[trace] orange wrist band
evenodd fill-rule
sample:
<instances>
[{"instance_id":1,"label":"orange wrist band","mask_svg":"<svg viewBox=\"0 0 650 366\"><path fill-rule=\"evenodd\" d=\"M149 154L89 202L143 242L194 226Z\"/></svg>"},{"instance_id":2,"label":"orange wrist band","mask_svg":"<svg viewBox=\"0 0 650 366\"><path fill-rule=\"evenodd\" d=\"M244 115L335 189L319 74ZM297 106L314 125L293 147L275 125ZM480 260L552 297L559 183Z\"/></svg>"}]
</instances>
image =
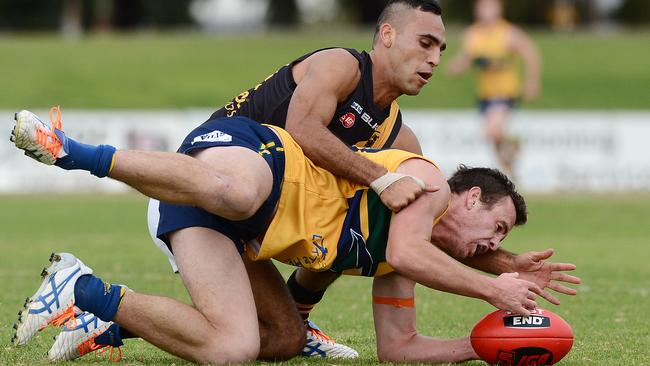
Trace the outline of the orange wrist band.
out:
<instances>
[{"instance_id":1,"label":"orange wrist band","mask_svg":"<svg viewBox=\"0 0 650 366\"><path fill-rule=\"evenodd\" d=\"M373 296L373 304L390 305L397 308L411 308L415 307L415 302L414 298L399 298L387 297Z\"/></svg>"}]
</instances>

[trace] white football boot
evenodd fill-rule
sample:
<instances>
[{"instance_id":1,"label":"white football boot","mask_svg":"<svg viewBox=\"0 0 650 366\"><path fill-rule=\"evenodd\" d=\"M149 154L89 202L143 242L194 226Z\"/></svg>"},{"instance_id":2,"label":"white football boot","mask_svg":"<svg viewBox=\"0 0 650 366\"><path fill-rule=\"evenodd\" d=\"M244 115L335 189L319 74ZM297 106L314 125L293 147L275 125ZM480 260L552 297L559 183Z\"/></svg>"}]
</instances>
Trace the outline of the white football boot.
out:
<instances>
[{"instance_id":1,"label":"white football boot","mask_svg":"<svg viewBox=\"0 0 650 366\"><path fill-rule=\"evenodd\" d=\"M121 351L118 347L118 355L113 359L113 346L95 344L95 338L107 331L114 322L106 322L101 320L91 313L83 312L65 323L60 334L56 336L55 342L48 352L48 360L55 362L72 360L105 347L111 347L111 352L110 360L117 362L121 357Z\"/></svg>"},{"instance_id":2,"label":"white football boot","mask_svg":"<svg viewBox=\"0 0 650 366\"><path fill-rule=\"evenodd\" d=\"M57 159L66 155L60 139L59 139L52 128L61 130L62 126L61 119L61 113L58 107L53 107L50 111L50 118L52 122L52 126L42 121L32 112L25 110L15 113L14 117L15 123L10 139L14 143L17 148L24 150L26 155L34 159L47 165L53 165Z\"/></svg>"},{"instance_id":3,"label":"white football boot","mask_svg":"<svg viewBox=\"0 0 650 366\"><path fill-rule=\"evenodd\" d=\"M15 333L11 341L17 346L26 345L36 333L51 324L60 325L74 317L74 288L77 280L81 275L92 274L92 270L73 255L68 253L52 253L50 257L52 264L41 272L43 280L36 293L25 301L24 308L19 312L18 322L14 325Z\"/></svg>"},{"instance_id":4,"label":"white football boot","mask_svg":"<svg viewBox=\"0 0 650 366\"><path fill-rule=\"evenodd\" d=\"M307 340L302 352L302 356L311 357L319 357L339 359L356 359L359 355L357 351L345 345L336 342L324 333L309 319L306 328Z\"/></svg>"}]
</instances>

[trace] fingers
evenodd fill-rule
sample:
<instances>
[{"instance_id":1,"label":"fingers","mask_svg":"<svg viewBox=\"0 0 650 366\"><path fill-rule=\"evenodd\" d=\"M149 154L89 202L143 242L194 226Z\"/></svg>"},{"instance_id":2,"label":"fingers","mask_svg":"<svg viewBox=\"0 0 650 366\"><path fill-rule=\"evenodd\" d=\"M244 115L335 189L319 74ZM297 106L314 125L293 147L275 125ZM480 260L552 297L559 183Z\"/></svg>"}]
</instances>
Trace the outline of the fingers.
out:
<instances>
[{"instance_id":1,"label":"fingers","mask_svg":"<svg viewBox=\"0 0 650 366\"><path fill-rule=\"evenodd\" d=\"M581 279L578 277L562 273L551 273L550 277L552 281L553 280L569 283L574 284L581 284Z\"/></svg>"},{"instance_id":2,"label":"fingers","mask_svg":"<svg viewBox=\"0 0 650 366\"><path fill-rule=\"evenodd\" d=\"M433 193L438 191L442 188L440 186L436 186L428 184L426 184L424 188L424 191L428 193Z\"/></svg>"},{"instance_id":3,"label":"fingers","mask_svg":"<svg viewBox=\"0 0 650 366\"><path fill-rule=\"evenodd\" d=\"M547 287L559 293L560 293L568 295L575 295L579 292L577 290L564 286L554 282L551 282Z\"/></svg>"},{"instance_id":4,"label":"fingers","mask_svg":"<svg viewBox=\"0 0 650 366\"><path fill-rule=\"evenodd\" d=\"M542 291L539 295L546 300L552 304L556 305L560 305L560 301L554 296L548 292L544 290L542 290Z\"/></svg>"},{"instance_id":5,"label":"fingers","mask_svg":"<svg viewBox=\"0 0 650 366\"><path fill-rule=\"evenodd\" d=\"M546 249L546 250L539 252L532 252L532 260L536 262L550 258L553 254L554 253L553 249Z\"/></svg>"},{"instance_id":6,"label":"fingers","mask_svg":"<svg viewBox=\"0 0 650 366\"><path fill-rule=\"evenodd\" d=\"M548 263L552 271L571 271L576 269L576 265L571 263Z\"/></svg>"}]
</instances>

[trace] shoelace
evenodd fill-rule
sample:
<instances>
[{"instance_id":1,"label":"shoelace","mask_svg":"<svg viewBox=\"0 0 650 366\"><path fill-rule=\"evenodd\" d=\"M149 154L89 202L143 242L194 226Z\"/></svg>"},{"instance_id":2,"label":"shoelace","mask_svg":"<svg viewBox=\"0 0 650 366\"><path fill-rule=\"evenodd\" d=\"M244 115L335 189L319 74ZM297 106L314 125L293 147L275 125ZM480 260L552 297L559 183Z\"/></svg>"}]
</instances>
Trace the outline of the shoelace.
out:
<instances>
[{"instance_id":1,"label":"shoelace","mask_svg":"<svg viewBox=\"0 0 650 366\"><path fill-rule=\"evenodd\" d=\"M119 347L107 346L101 350L100 353L101 354L108 352L109 352L109 361L116 363L120 361L122 357L122 352L121 347ZM117 355L114 359L114 352L116 348L117 350Z\"/></svg>"},{"instance_id":2,"label":"shoelace","mask_svg":"<svg viewBox=\"0 0 650 366\"><path fill-rule=\"evenodd\" d=\"M56 317L52 319L51 319L49 323L44 325L41 329L43 329L48 325L52 324L50 325L59 326L65 324L67 325L68 322L76 320L75 319L74 306L70 306L69 308Z\"/></svg>"},{"instance_id":3,"label":"shoelace","mask_svg":"<svg viewBox=\"0 0 650 366\"><path fill-rule=\"evenodd\" d=\"M322 341L330 343L334 343L334 341L328 336L320 330L318 329L313 328L309 326L307 326L309 332L310 332L315 335L315 337Z\"/></svg>"},{"instance_id":4,"label":"shoelace","mask_svg":"<svg viewBox=\"0 0 650 366\"><path fill-rule=\"evenodd\" d=\"M120 361L122 357L122 352L121 347L117 347L112 346L108 345L100 345L95 343L94 340L95 338L93 337L82 343L76 348L79 352L80 356L82 356L93 351L100 350L100 354L104 353L109 352L109 361L116 363ZM115 353L116 347L117 349L117 353Z\"/></svg>"},{"instance_id":5,"label":"shoelace","mask_svg":"<svg viewBox=\"0 0 650 366\"><path fill-rule=\"evenodd\" d=\"M53 154L54 158L57 157L62 147L62 144L57 137L54 132L54 128L61 130L62 128L61 112L59 106L55 106L50 109L49 113L49 117L52 125L52 130L48 131L45 127L39 126L36 131L36 139L37 143Z\"/></svg>"}]
</instances>

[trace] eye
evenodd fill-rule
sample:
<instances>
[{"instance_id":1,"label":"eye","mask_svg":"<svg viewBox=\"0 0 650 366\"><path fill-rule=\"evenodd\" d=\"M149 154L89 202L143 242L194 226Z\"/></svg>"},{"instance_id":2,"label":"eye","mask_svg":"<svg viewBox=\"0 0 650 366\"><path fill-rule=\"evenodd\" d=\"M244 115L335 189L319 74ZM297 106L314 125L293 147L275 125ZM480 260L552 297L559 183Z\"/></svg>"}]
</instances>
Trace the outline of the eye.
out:
<instances>
[{"instance_id":1,"label":"eye","mask_svg":"<svg viewBox=\"0 0 650 366\"><path fill-rule=\"evenodd\" d=\"M432 43L430 41L426 40L422 39L424 40L420 40L420 46L426 49L430 48L432 45Z\"/></svg>"}]
</instances>

